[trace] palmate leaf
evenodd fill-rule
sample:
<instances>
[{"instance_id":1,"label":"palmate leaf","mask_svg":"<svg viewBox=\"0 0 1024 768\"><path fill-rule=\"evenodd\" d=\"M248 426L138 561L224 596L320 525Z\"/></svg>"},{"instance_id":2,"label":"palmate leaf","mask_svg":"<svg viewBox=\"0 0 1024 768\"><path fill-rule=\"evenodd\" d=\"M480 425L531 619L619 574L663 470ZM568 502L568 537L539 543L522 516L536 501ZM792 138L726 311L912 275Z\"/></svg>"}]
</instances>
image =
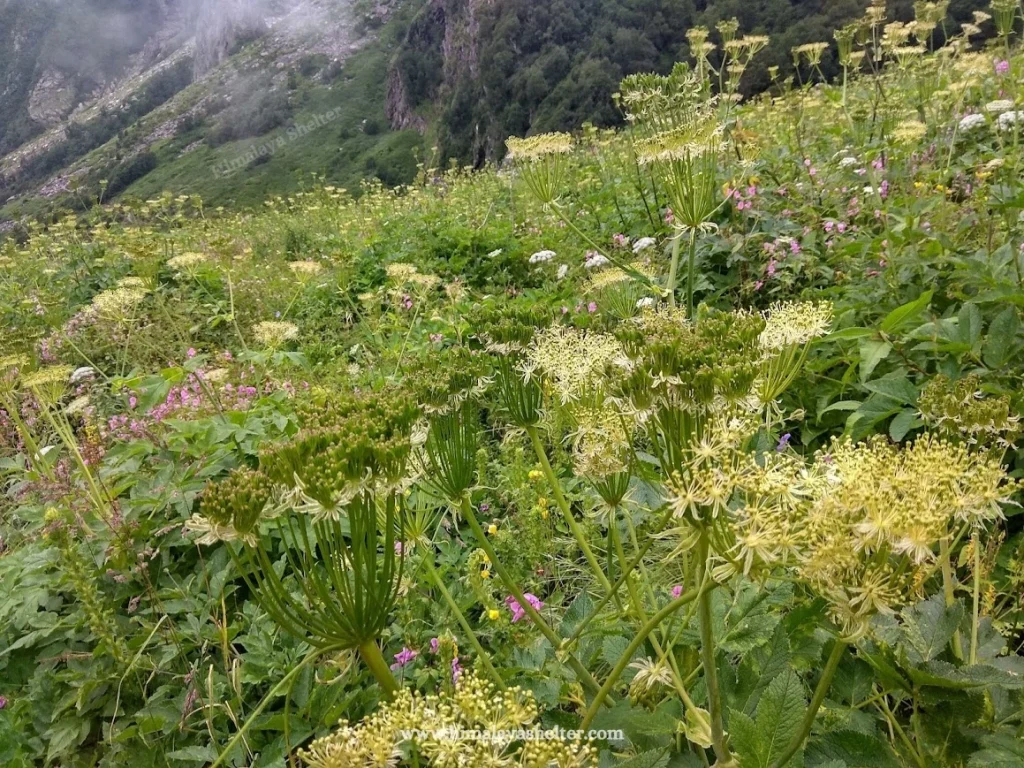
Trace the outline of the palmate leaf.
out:
<instances>
[{"instance_id":1,"label":"palmate leaf","mask_svg":"<svg viewBox=\"0 0 1024 768\"><path fill-rule=\"evenodd\" d=\"M787 668L773 679L761 698L755 718L733 710L730 717L731 742L740 758L744 768L768 768L784 751L799 729L807 704L803 682L791 667ZM786 765L800 765L801 760L798 752Z\"/></svg>"}]
</instances>

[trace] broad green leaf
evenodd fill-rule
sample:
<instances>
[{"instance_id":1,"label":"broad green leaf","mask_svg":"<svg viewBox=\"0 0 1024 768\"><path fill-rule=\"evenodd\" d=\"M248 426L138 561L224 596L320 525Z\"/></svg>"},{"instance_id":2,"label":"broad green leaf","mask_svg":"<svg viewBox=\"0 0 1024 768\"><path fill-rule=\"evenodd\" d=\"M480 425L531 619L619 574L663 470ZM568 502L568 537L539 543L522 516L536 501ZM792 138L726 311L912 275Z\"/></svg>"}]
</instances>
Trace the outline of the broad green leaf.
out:
<instances>
[{"instance_id":1,"label":"broad green leaf","mask_svg":"<svg viewBox=\"0 0 1024 768\"><path fill-rule=\"evenodd\" d=\"M879 363L887 357L892 349L891 343L884 341L869 339L861 340L860 347L860 376L862 382L866 382Z\"/></svg>"},{"instance_id":2,"label":"broad green leaf","mask_svg":"<svg viewBox=\"0 0 1024 768\"><path fill-rule=\"evenodd\" d=\"M912 404L917 400L918 394L917 388L909 379L905 371L899 371L889 375L866 383L865 388L872 392L885 396L902 404Z\"/></svg>"},{"instance_id":3,"label":"broad green leaf","mask_svg":"<svg viewBox=\"0 0 1024 768\"><path fill-rule=\"evenodd\" d=\"M965 303L958 314L958 341L972 349L981 337L983 323L981 313L976 304L970 303Z\"/></svg>"},{"instance_id":4,"label":"broad green leaf","mask_svg":"<svg viewBox=\"0 0 1024 768\"><path fill-rule=\"evenodd\" d=\"M745 768L768 768L781 754L798 731L806 706L803 682L790 666L772 680L758 705L756 717L753 721L745 714L733 711L730 718L733 742ZM797 755L787 765L799 765Z\"/></svg>"},{"instance_id":5,"label":"broad green leaf","mask_svg":"<svg viewBox=\"0 0 1024 768\"><path fill-rule=\"evenodd\" d=\"M972 755L968 763L969 768L1024 768L1024 741L1011 732L1004 732L983 736L981 740L982 749Z\"/></svg>"},{"instance_id":6,"label":"broad green leaf","mask_svg":"<svg viewBox=\"0 0 1024 768\"><path fill-rule=\"evenodd\" d=\"M913 301L907 303L891 311L882 322L880 327L883 332L890 334L897 330L903 325L927 307L931 300L934 291L927 291Z\"/></svg>"},{"instance_id":7,"label":"broad green leaf","mask_svg":"<svg viewBox=\"0 0 1024 768\"><path fill-rule=\"evenodd\" d=\"M858 339L868 337L874 335L875 331L869 328L861 327L851 327L833 332L826 337L824 341L834 341Z\"/></svg>"},{"instance_id":8,"label":"broad green leaf","mask_svg":"<svg viewBox=\"0 0 1024 768\"><path fill-rule=\"evenodd\" d=\"M206 764L215 760L218 756L218 752L209 746L189 746L166 754L167 760L184 761L200 761Z\"/></svg>"},{"instance_id":9,"label":"broad green leaf","mask_svg":"<svg viewBox=\"0 0 1024 768\"><path fill-rule=\"evenodd\" d=\"M644 752L617 764L617 768L664 768L668 765L669 757L667 749L660 750L652 750Z\"/></svg>"},{"instance_id":10,"label":"broad green leaf","mask_svg":"<svg viewBox=\"0 0 1024 768\"><path fill-rule=\"evenodd\" d=\"M905 609L902 613L904 621L903 626L904 635L911 648L920 655L913 661L930 661L938 657L947 646L963 619L964 611L962 603L956 602L948 608L942 595L936 594L927 600Z\"/></svg>"},{"instance_id":11,"label":"broad green leaf","mask_svg":"<svg viewBox=\"0 0 1024 768\"><path fill-rule=\"evenodd\" d=\"M853 400L845 400L843 401L839 401L828 406L820 411L819 415L823 415L832 411L854 411L861 406L863 401Z\"/></svg>"},{"instance_id":12,"label":"broad green leaf","mask_svg":"<svg viewBox=\"0 0 1024 768\"><path fill-rule=\"evenodd\" d=\"M907 408L897 414L890 423L889 434L892 440L896 442L900 442L904 439L908 432L923 425L916 410Z\"/></svg>"},{"instance_id":13,"label":"broad green leaf","mask_svg":"<svg viewBox=\"0 0 1024 768\"><path fill-rule=\"evenodd\" d=\"M1013 307L1006 307L992 322L989 328L984 347L983 357L985 364L991 368L1000 368L1010 359L1015 346L1019 325L1017 310Z\"/></svg>"},{"instance_id":14,"label":"broad green leaf","mask_svg":"<svg viewBox=\"0 0 1024 768\"><path fill-rule=\"evenodd\" d=\"M849 768L898 768L899 764L889 747L881 740L874 736L850 730L841 730L827 733L810 740L805 750L805 765L809 768L823 768L828 765L838 763L845 765Z\"/></svg>"},{"instance_id":15,"label":"broad green leaf","mask_svg":"<svg viewBox=\"0 0 1024 768\"><path fill-rule=\"evenodd\" d=\"M928 686L958 690L968 690L994 686L999 686L1016 689L1024 688L1024 676L989 665L976 665L958 668L947 662L935 660L907 670L909 677L920 686Z\"/></svg>"}]
</instances>

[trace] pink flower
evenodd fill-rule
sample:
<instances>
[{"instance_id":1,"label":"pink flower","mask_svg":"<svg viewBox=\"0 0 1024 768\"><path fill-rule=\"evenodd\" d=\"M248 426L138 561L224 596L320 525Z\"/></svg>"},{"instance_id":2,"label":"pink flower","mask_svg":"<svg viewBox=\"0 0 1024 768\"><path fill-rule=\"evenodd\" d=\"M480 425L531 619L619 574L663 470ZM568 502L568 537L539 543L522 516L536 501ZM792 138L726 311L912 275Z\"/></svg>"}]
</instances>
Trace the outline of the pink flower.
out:
<instances>
[{"instance_id":1,"label":"pink flower","mask_svg":"<svg viewBox=\"0 0 1024 768\"><path fill-rule=\"evenodd\" d=\"M436 636L430 640L430 652L433 654L437 654L439 651L439 640Z\"/></svg>"},{"instance_id":2,"label":"pink flower","mask_svg":"<svg viewBox=\"0 0 1024 768\"><path fill-rule=\"evenodd\" d=\"M995 72L999 75L1004 75L1008 73L1010 68L1010 63L1006 60L1001 60L995 63Z\"/></svg>"},{"instance_id":3,"label":"pink flower","mask_svg":"<svg viewBox=\"0 0 1024 768\"><path fill-rule=\"evenodd\" d=\"M131 409L135 409L137 405L137 399L134 395L129 398L129 406Z\"/></svg>"},{"instance_id":4,"label":"pink flower","mask_svg":"<svg viewBox=\"0 0 1024 768\"><path fill-rule=\"evenodd\" d=\"M189 348L187 352L187 356L189 359L193 358L197 355L197 351L193 348Z\"/></svg>"},{"instance_id":5,"label":"pink flower","mask_svg":"<svg viewBox=\"0 0 1024 768\"><path fill-rule=\"evenodd\" d=\"M756 291L760 291L764 284L763 281L759 280L755 282L754 289Z\"/></svg>"},{"instance_id":6,"label":"pink flower","mask_svg":"<svg viewBox=\"0 0 1024 768\"><path fill-rule=\"evenodd\" d=\"M451 661L452 681L453 685L457 685L460 677L463 671L458 657L456 656Z\"/></svg>"},{"instance_id":7,"label":"pink flower","mask_svg":"<svg viewBox=\"0 0 1024 768\"><path fill-rule=\"evenodd\" d=\"M671 208L667 208L664 215L664 223L671 225L674 221L674 214Z\"/></svg>"},{"instance_id":8,"label":"pink flower","mask_svg":"<svg viewBox=\"0 0 1024 768\"><path fill-rule=\"evenodd\" d=\"M673 599L677 599L682 595L683 589L682 585L676 585L672 587L671 594Z\"/></svg>"},{"instance_id":9,"label":"pink flower","mask_svg":"<svg viewBox=\"0 0 1024 768\"><path fill-rule=\"evenodd\" d=\"M596 313L598 308L596 302L591 302L587 305L587 309L589 313Z\"/></svg>"},{"instance_id":10,"label":"pink flower","mask_svg":"<svg viewBox=\"0 0 1024 768\"><path fill-rule=\"evenodd\" d=\"M395 661L391 666L392 670L400 669L408 664L419 655L417 651L404 647L403 647L402 651L394 655Z\"/></svg>"},{"instance_id":11,"label":"pink flower","mask_svg":"<svg viewBox=\"0 0 1024 768\"><path fill-rule=\"evenodd\" d=\"M526 616L526 611L514 597L510 595L505 599L505 603L513 614L512 623L516 623ZM524 597L533 609L538 611L543 607L544 603L535 596L530 593L525 593Z\"/></svg>"},{"instance_id":12,"label":"pink flower","mask_svg":"<svg viewBox=\"0 0 1024 768\"><path fill-rule=\"evenodd\" d=\"M615 247L625 247L628 241L625 235L620 233L613 236L613 243Z\"/></svg>"},{"instance_id":13,"label":"pink flower","mask_svg":"<svg viewBox=\"0 0 1024 768\"><path fill-rule=\"evenodd\" d=\"M775 259L771 259L767 266L767 274L769 278L775 275L777 266L777 263Z\"/></svg>"}]
</instances>

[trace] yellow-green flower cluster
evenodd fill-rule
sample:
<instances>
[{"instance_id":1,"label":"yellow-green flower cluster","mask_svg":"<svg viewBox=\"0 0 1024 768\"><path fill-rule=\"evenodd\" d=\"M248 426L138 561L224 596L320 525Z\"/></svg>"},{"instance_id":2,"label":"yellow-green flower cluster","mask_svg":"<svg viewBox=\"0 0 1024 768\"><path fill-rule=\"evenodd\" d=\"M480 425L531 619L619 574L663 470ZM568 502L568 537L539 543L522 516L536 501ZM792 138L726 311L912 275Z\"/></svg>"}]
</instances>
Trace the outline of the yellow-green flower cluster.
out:
<instances>
[{"instance_id":1,"label":"yellow-green flower cluster","mask_svg":"<svg viewBox=\"0 0 1024 768\"><path fill-rule=\"evenodd\" d=\"M535 135L525 138L510 137L506 143L509 158L515 161L533 161L553 155L565 155L571 153L573 146L573 139L568 133L555 132Z\"/></svg>"},{"instance_id":2,"label":"yellow-green flower cluster","mask_svg":"<svg viewBox=\"0 0 1024 768\"><path fill-rule=\"evenodd\" d=\"M272 349L276 349L285 343L298 337L299 329L295 324L282 321L264 321L254 325L252 329L255 338L262 346Z\"/></svg>"},{"instance_id":3,"label":"yellow-green flower cluster","mask_svg":"<svg viewBox=\"0 0 1024 768\"><path fill-rule=\"evenodd\" d=\"M544 374L554 393L562 404L574 402L594 392L595 388L599 388L604 375L610 367L625 368L629 366L621 344L612 335L581 331L573 328L554 326L538 334L528 354L525 366L529 376L536 372Z\"/></svg>"},{"instance_id":4,"label":"yellow-green flower cluster","mask_svg":"<svg viewBox=\"0 0 1024 768\"><path fill-rule=\"evenodd\" d=\"M22 387L32 392L41 401L45 404L53 404L60 400L67 390L73 370L70 366L49 366L25 375L21 379Z\"/></svg>"},{"instance_id":5,"label":"yellow-green flower cluster","mask_svg":"<svg viewBox=\"0 0 1024 768\"><path fill-rule=\"evenodd\" d=\"M105 319L118 320L124 320L147 295L148 289L144 281L137 277L128 277L121 280L114 288L102 292L93 297L92 306L97 315Z\"/></svg>"},{"instance_id":6,"label":"yellow-green flower cluster","mask_svg":"<svg viewBox=\"0 0 1024 768\"><path fill-rule=\"evenodd\" d=\"M831 603L834 616L851 636L864 633L873 614L888 611L909 600L918 570L931 561L942 540L950 538L962 527L977 528L1003 516L1000 505L1009 503L1017 484L1009 480L997 460L989 455L971 452L964 446L929 437L902 448L881 440L859 444L835 441L827 453L819 454L813 471L826 478L827 488L818 490L812 504L808 505L799 547L802 555L798 573Z\"/></svg>"},{"instance_id":7,"label":"yellow-green flower cluster","mask_svg":"<svg viewBox=\"0 0 1024 768\"><path fill-rule=\"evenodd\" d=\"M207 257L204 253L190 252L185 252L169 259L166 265L176 273L191 273L198 267L207 261Z\"/></svg>"},{"instance_id":8,"label":"yellow-green flower cluster","mask_svg":"<svg viewBox=\"0 0 1024 768\"><path fill-rule=\"evenodd\" d=\"M827 334L831 327L833 316L833 308L829 302L776 302L764 313L765 325L759 340L762 348L769 351L780 351L792 346L801 346Z\"/></svg>"},{"instance_id":9,"label":"yellow-green flower cluster","mask_svg":"<svg viewBox=\"0 0 1024 768\"><path fill-rule=\"evenodd\" d=\"M510 736L518 732L532 730L539 711L531 693L517 687L501 691L472 672L465 672L453 692L426 696L404 689L376 712L354 726L343 720L333 734L313 742L308 749L300 751L300 758L311 768L364 768L368 766L397 766L405 748L414 748L426 764L440 768L462 768L466 766L492 766L496 768L586 768L595 764L596 754L591 747L579 741L529 740L523 741Z\"/></svg>"}]
</instances>

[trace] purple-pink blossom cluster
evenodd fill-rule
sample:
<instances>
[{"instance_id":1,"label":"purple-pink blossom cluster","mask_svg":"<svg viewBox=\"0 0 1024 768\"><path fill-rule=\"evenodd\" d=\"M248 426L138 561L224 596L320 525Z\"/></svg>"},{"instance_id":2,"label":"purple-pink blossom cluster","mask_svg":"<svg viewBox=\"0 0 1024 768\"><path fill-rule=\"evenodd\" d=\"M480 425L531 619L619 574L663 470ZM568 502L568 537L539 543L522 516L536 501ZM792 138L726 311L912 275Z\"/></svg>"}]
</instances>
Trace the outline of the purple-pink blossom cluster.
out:
<instances>
[{"instance_id":1,"label":"purple-pink blossom cluster","mask_svg":"<svg viewBox=\"0 0 1024 768\"><path fill-rule=\"evenodd\" d=\"M512 623L516 623L526 616L526 611L514 596L509 595L505 600L505 603L512 613ZM530 593L525 593L524 598L534 610L538 611L543 607L544 603L534 595Z\"/></svg>"}]
</instances>

